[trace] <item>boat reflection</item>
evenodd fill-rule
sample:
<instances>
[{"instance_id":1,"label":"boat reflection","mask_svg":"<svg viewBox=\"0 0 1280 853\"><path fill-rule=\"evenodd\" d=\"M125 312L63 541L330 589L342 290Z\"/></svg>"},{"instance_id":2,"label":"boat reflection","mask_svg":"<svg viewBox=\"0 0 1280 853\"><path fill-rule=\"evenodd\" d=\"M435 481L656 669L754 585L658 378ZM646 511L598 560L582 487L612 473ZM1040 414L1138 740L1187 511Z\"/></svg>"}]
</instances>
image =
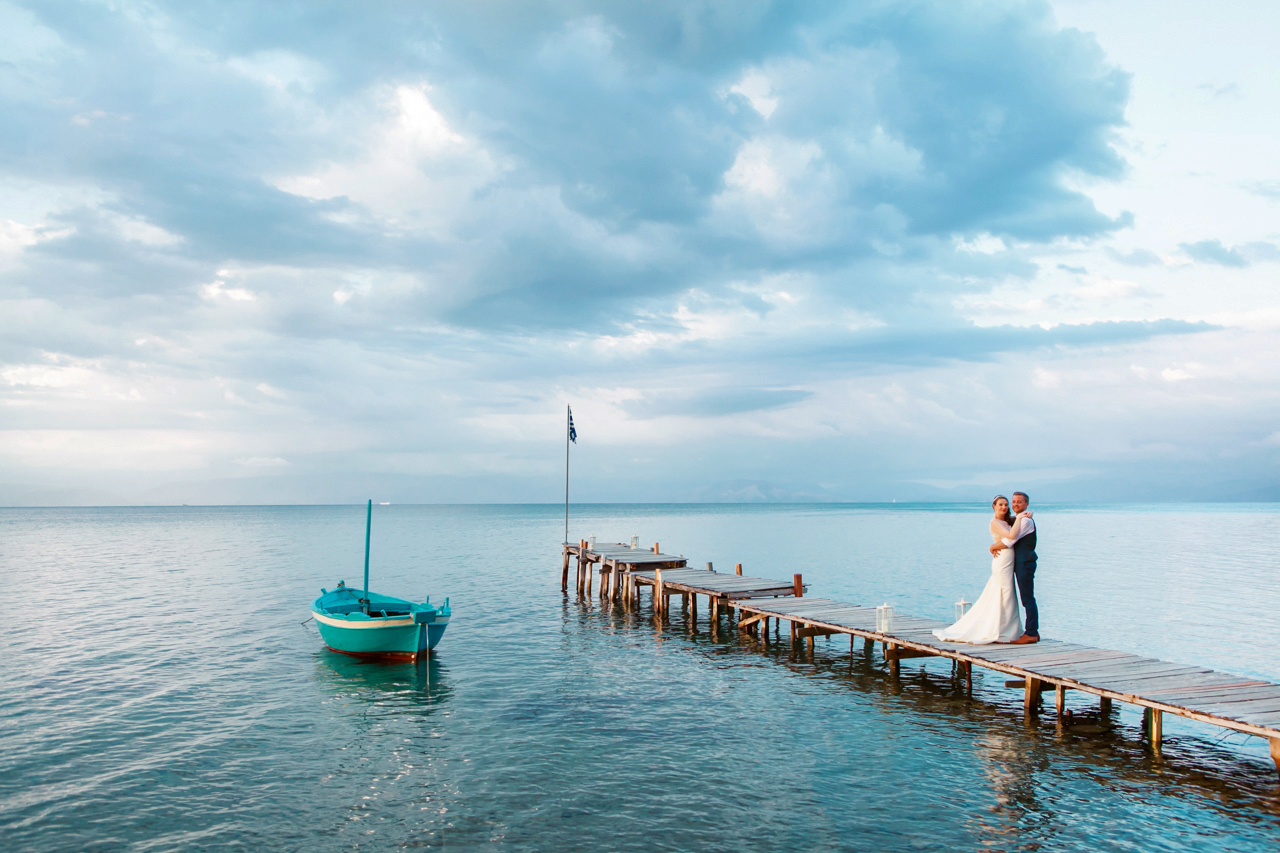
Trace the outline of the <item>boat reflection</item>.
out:
<instances>
[{"instance_id":1,"label":"boat reflection","mask_svg":"<svg viewBox=\"0 0 1280 853\"><path fill-rule=\"evenodd\" d=\"M448 668L434 656L416 663L373 660L357 658L326 649L317 652L316 680L328 695L339 697L371 700L385 706L411 708L421 713L433 714L452 696L454 689L448 676Z\"/></svg>"}]
</instances>

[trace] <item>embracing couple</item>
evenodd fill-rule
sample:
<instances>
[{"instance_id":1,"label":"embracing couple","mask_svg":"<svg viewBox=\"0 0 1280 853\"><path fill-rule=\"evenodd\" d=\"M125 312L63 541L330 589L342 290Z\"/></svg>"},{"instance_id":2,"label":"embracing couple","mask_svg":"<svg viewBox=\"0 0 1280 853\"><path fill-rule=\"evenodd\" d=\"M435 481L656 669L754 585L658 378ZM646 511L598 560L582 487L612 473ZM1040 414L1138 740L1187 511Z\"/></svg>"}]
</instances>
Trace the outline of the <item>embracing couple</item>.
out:
<instances>
[{"instance_id":1,"label":"embracing couple","mask_svg":"<svg viewBox=\"0 0 1280 853\"><path fill-rule=\"evenodd\" d=\"M980 597L961 619L947 628L933 630L934 635L945 641L978 644L1001 643L1025 644L1039 642L1038 610L1034 597L1034 576L1037 564L1036 545L1036 531L1027 494L1014 491L1012 503L1003 496L997 496L992 503L994 514L989 527L994 542L989 549L992 556L992 574ZM1018 592L1026 612L1026 626L1024 631L1015 594L1015 577Z\"/></svg>"}]
</instances>

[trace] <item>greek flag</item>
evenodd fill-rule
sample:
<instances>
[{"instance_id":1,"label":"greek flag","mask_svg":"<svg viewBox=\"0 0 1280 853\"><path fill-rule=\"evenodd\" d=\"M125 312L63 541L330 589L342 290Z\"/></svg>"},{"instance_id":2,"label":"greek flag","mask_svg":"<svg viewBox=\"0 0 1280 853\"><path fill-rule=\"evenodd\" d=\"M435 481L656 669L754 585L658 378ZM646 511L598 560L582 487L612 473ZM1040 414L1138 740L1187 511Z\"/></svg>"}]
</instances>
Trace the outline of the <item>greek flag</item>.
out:
<instances>
[{"instance_id":1,"label":"greek flag","mask_svg":"<svg viewBox=\"0 0 1280 853\"><path fill-rule=\"evenodd\" d=\"M571 407L569 410L569 417L568 424L569 438L571 442L576 443L577 433L573 421L571 410Z\"/></svg>"}]
</instances>

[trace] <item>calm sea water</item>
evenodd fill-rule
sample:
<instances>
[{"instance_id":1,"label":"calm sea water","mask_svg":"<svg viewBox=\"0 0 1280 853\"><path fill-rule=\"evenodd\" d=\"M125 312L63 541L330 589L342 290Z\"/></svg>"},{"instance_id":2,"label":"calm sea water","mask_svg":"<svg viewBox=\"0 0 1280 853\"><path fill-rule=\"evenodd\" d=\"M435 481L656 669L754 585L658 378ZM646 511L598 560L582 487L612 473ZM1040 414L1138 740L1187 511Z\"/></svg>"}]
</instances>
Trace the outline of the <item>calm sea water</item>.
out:
<instances>
[{"instance_id":1,"label":"calm sea water","mask_svg":"<svg viewBox=\"0 0 1280 853\"><path fill-rule=\"evenodd\" d=\"M1020 693L978 670L973 700L965 699L945 662L907 662L897 683L842 639L819 640L814 657L709 632L675 612L669 625L560 594L561 511L554 506L374 507L373 588L409 598L452 598L454 621L430 664L369 664L326 651L306 617L320 586L360 582L364 507L0 509L0 569L9 597L0 696L0 847L6 850L346 849L428 848L546 850L1275 850L1280 843L1280 785L1261 740L1167 717L1164 758L1156 760L1141 745L1138 714L1123 707L1104 720L1087 696L1070 696L1077 724L1060 729L1052 713L1025 720ZM1280 681L1280 508L1270 505L1038 507L1042 633ZM569 537L654 541L701 564L784 578L800 571L816 594L946 619L959 596L977 597L989 571L985 508L933 506L643 506L576 507Z\"/></svg>"}]
</instances>

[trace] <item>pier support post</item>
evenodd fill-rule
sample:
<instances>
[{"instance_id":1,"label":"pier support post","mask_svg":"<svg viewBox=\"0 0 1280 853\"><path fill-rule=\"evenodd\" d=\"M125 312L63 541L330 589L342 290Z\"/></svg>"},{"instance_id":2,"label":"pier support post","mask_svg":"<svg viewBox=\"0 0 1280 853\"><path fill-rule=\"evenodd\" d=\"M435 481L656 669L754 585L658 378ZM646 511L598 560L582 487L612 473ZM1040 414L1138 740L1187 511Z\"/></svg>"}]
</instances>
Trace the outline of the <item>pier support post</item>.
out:
<instances>
[{"instance_id":1,"label":"pier support post","mask_svg":"<svg viewBox=\"0 0 1280 853\"><path fill-rule=\"evenodd\" d=\"M1275 764L1276 764L1277 772L1280 773L1280 738L1270 738L1270 754Z\"/></svg>"},{"instance_id":2,"label":"pier support post","mask_svg":"<svg viewBox=\"0 0 1280 853\"><path fill-rule=\"evenodd\" d=\"M567 583L570 559L570 552L567 544L565 545L562 561L561 579L562 581L562 591L567 591Z\"/></svg>"},{"instance_id":3,"label":"pier support post","mask_svg":"<svg viewBox=\"0 0 1280 853\"><path fill-rule=\"evenodd\" d=\"M1144 708L1144 725L1150 745L1154 753L1160 755L1162 739L1162 711L1152 708Z\"/></svg>"},{"instance_id":4,"label":"pier support post","mask_svg":"<svg viewBox=\"0 0 1280 853\"><path fill-rule=\"evenodd\" d=\"M1110 715L1112 711L1112 701L1110 697L1103 696L1099 698L1099 712L1101 716L1106 717Z\"/></svg>"},{"instance_id":5,"label":"pier support post","mask_svg":"<svg viewBox=\"0 0 1280 853\"><path fill-rule=\"evenodd\" d=\"M1028 677L1025 681L1024 694L1024 710L1029 712L1033 710L1038 700L1042 685L1038 679Z\"/></svg>"},{"instance_id":6,"label":"pier support post","mask_svg":"<svg viewBox=\"0 0 1280 853\"><path fill-rule=\"evenodd\" d=\"M795 597L799 598L803 596L803 590L802 575L798 573L793 575L793 590Z\"/></svg>"},{"instance_id":7,"label":"pier support post","mask_svg":"<svg viewBox=\"0 0 1280 853\"><path fill-rule=\"evenodd\" d=\"M666 602L662 578L662 574L661 569L656 569L654 579L654 608L655 616L661 617L663 614L663 607Z\"/></svg>"},{"instance_id":8,"label":"pier support post","mask_svg":"<svg viewBox=\"0 0 1280 853\"><path fill-rule=\"evenodd\" d=\"M1056 711L1059 718L1065 716L1065 703L1066 687L1062 685L1056 685Z\"/></svg>"},{"instance_id":9,"label":"pier support post","mask_svg":"<svg viewBox=\"0 0 1280 853\"><path fill-rule=\"evenodd\" d=\"M735 571L736 575L741 576L743 573L742 564L738 562L735 566Z\"/></svg>"},{"instance_id":10,"label":"pier support post","mask_svg":"<svg viewBox=\"0 0 1280 853\"><path fill-rule=\"evenodd\" d=\"M900 673L900 662L895 653L897 649L896 644L890 643L885 643L885 655L889 662L889 670L891 675L896 679Z\"/></svg>"}]
</instances>

